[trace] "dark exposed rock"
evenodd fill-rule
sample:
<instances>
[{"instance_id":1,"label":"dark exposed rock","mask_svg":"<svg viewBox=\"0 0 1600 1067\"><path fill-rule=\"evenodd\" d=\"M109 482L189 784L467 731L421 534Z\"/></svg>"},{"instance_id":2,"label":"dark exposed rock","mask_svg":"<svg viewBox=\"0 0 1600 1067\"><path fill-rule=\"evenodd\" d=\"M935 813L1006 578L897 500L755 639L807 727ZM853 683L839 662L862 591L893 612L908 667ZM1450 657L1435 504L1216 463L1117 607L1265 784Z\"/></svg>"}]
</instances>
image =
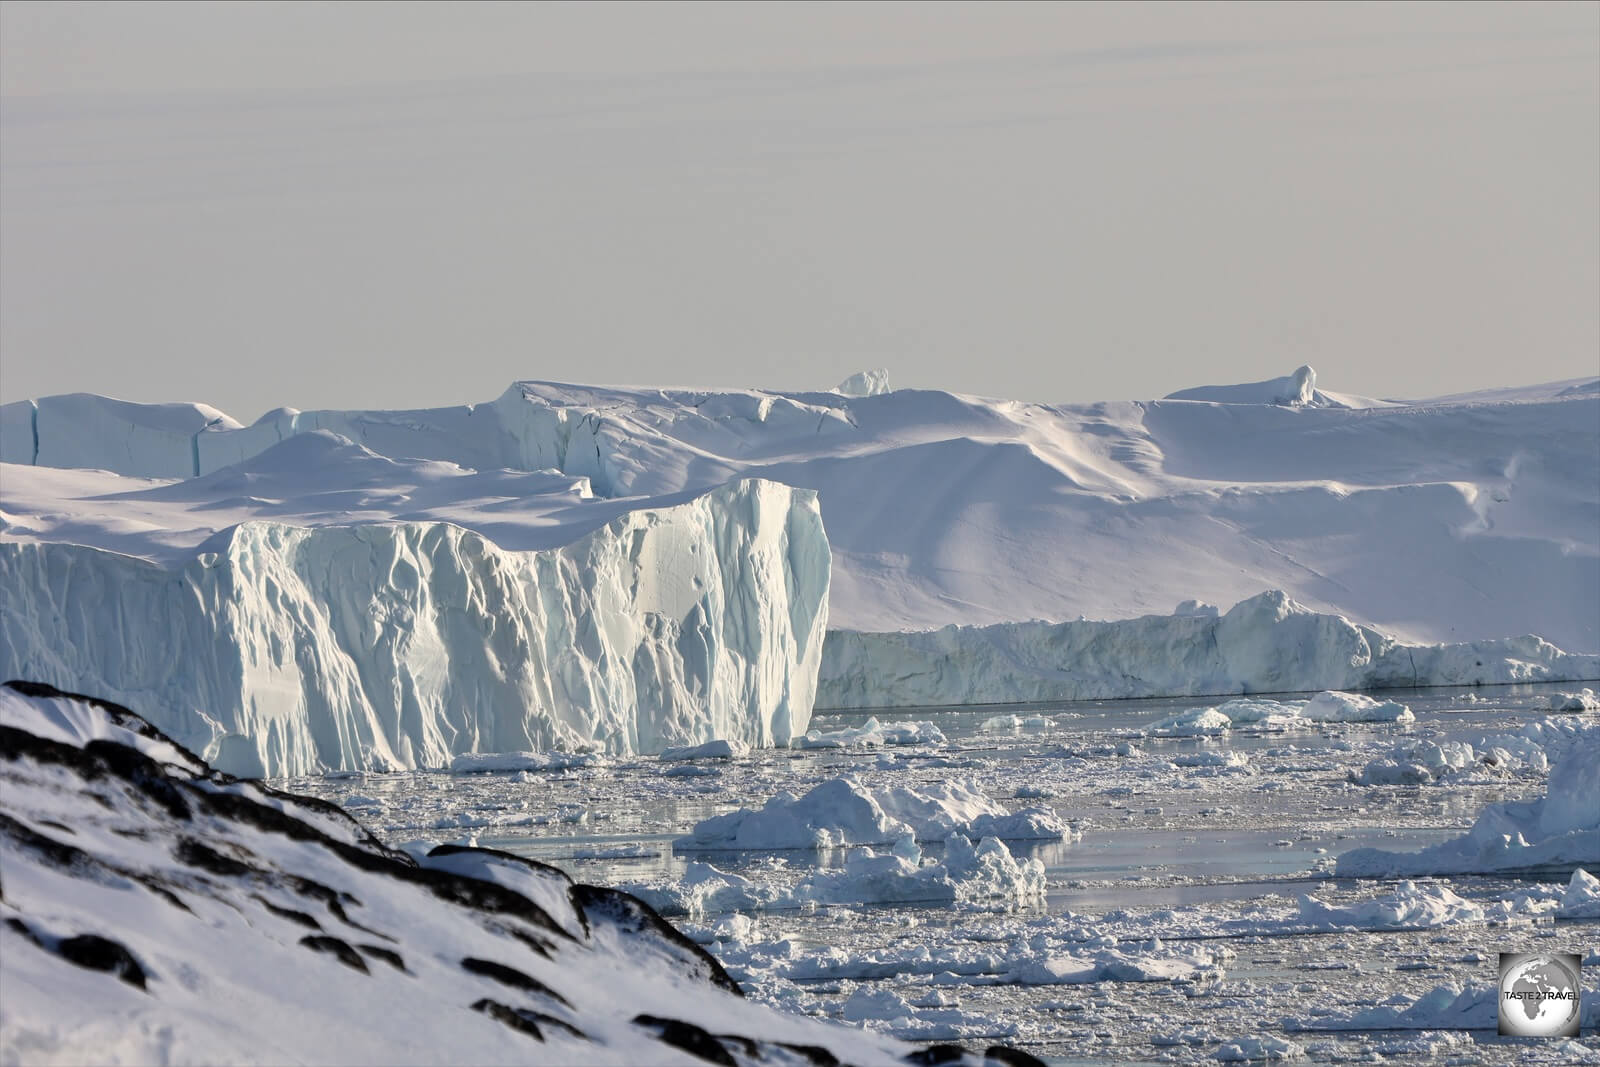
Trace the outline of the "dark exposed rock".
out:
<instances>
[{"instance_id":1,"label":"dark exposed rock","mask_svg":"<svg viewBox=\"0 0 1600 1067\"><path fill-rule=\"evenodd\" d=\"M312 950L333 955L342 963L364 974L370 973L360 953L348 943L339 938L327 935L308 935L300 939L299 944Z\"/></svg>"},{"instance_id":2,"label":"dark exposed rock","mask_svg":"<svg viewBox=\"0 0 1600 1067\"><path fill-rule=\"evenodd\" d=\"M181 863L225 877L239 877L258 873L255 868L244 862L225 856L199 841L186 837L181 839L174 851L175 858Z\"/></svg>"},{"instance_id":3,"label":"dark exposed rock","mask_svg":"<svg viewBox=\"0 0 1600 1067\"><path fill-rule=\"evenodd\" d=\"M5 920L6 925L23 936L36 946L46 947L40 937L22 920L16 917L10 917Z\"/></svg>"},{"instance_id":4,"label":"dark exposed rock","mask_svg":"<svg viewBox=\"0 0 1600 1067\"><path fill-rule=\"evenodd\" d=\"M492 961L467 956L461 962L461 966L469 972L490 978L508 986L530 993L550 998L570 1008L570 1003L563 997L538 980L512 967Z\"/></svg>"},{"instance_id":5,"label":"dark exposed rock","mask_svg":"<svg viewBox=\"0 0 1600 1067\"><path fill-rule=\"evenodd\" d=\"M784 1043L777 1043L781 1047L806 1059L819 1067L838 1067L841 1061L829 1050L821 1046Z\"/></svg>"},{"instance_id":6,"label":"dark exposed rock","mask_svg":"<svg viewBox=\"0 0 1600 1067\"><path fill-rule=\"evenodd\" d=\"M520 1010L484 997L473 1004L471 1009L485 1014L508 1026L541 1042L544 1040L542 1031L532 1013Z\"/></svg>"},{"instance_id":7,"label":"dark exposed rock","mask_svg":"<svg viewBox=\"0 0 1600 1067\"><path fill-rule=\"evenodd\" d=\"M84 934L61 940L56 946L57 953L72 963L88 969L113 973L123 981L142 990L146 989L146 972L127 948L117 941L96 934Z\"/></svg>"},{"instance_id":8,"label":"dark exposed rock","mask_svg":"<svg viewBox=\"0 0 1600 1067\"><path fill-rule=\"evenodd\" d=\"M1006 1046L995 1045L985 1050L984 1056L986 1060L1006 1065L1006 1067L1048 1067L1043 1061L1024 1051Z\"/></svg>"},{"instance_id":9,"label":"dark exposed rock","mask_svg":"<svg viewBox=\"0 0 1600 1067\"><path fill-rule=\"evenodd\" d=\"M431 849L427 854L430 858L464 854L481 854L502 862L525 868L536 875L554 879L565 884L569 901L572 905L573 915L585 935L589 933L588 919L572 894L575 883L566 872L555 866L500 850L482 847L451 844L441 844Z\"/></svg>"},{"instance_id":10,"label":"dark exposed rock","mask_svg":"<svg viewBox=\"0 0 1600 1067\"><path fill-rule=\"evenodd\" d=\"M359 943L354 946L362 955L369 958L381 960L397 970L406 972L404 961L400 954L392 950L379 946L363 943Z\"/></svg>"},{"instance_id":11,"label":"dark exposed rock","mask_svg":"<svg viewBox=\"0 0 1600 1067\"><path fill-rule=\"evenodd\" d=\"M634 1024L656 1030L658 1039L664 1043L682 1050L700 1059L727 1067L738 1067L737 1062L723 1044L714 1035L700 1027L680 1020L666 1019L642 1013L633 1019Z\"/></svg>"},{"instance_id":12,"label":"dark exposed rock","mask_svg":"<svg viewBox=\"0 0 1600 1067\"><path fill-rule=\"evenodd\" d=\"M205 766L204 761L185 747L174 741L138 714L121 705L92 696L64 691L45 683L23 680L6 681L3 686L22 695L39 698L63 698L87 704L102 710L113 724L143 737L168 743L181 755L190 760L197 766Z\"/></svg>"},{"instance_id":13,"label":"dark exposed rock","mask_svg":"<svg viewBox=\"0 0 1600 1067\"><path fill-rule=\"evenodd\" d=\"M581 884L574 886L573 897L592 923L604 920L630 935L646 935L668 954L681 963L690 974L741 996L743 991L715 958L664 920L650 905L629 894L606 888Z\"/></svg>"},{"instance_id":14,"label":"dark exposed rock","mask_svg":"<svg viewBox=\"0 0 1600 1067\"><path fill-rule=\"evenodd\" d=\"M312 916L305 912L295 909L279 906L260 894L253 894L254 899L265 907L272 914L310 929L318 931L322 929L320 923Z\"/></svg>"}]
</instances>

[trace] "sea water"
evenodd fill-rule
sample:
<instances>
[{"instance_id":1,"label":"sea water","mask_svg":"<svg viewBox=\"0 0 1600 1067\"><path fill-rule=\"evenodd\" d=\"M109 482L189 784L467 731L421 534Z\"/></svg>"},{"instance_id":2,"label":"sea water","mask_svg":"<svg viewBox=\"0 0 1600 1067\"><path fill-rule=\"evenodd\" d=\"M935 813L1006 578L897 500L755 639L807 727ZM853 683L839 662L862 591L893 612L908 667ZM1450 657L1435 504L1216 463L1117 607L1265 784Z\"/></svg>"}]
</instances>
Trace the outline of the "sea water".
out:
<instances>
[{"instance_id":1,"label":"sea water","mask_svg":"<svg viewBox=\"0 0 1600 1067\"><path fill-rule=\"evenodd\" d=\"M695 912L671 918L720 957L753 997L917 1040L1006 1041L1056 1061L1187 1061L1261 1050L1249 1039L1288 1041L1315 1058L1462 1059L1466 1062L1564 1061L1582 1049L1501 1041L1490 1028L1410 1028L1402 1010L1408 999L1438 988L1492 985L1499 951L1595 952L1600 922L1557 920L1554 904L1570 871L1423 879L1414 884L1330 877L1338 853L1364 846L1411 851L1461 834L1487 803L1539 795L1545 778L1537 759L1477 763L1429 784L1367 786L1354 781L1368 763L1424 742L1466 742L1482 750L1548 716L1551 686L1381 693L1412 708L1414 723L1319 723L1286 729L1246 725L1212 737L1153 737L1150 726L1185 710L1227 698L876 711L879 722L930 721L947 740L910 746L758 751L743 759L684 764L641 758L557 771L470 775L419 773L298 779L288 785L341 803L390 844L418 849L447 841L470 841L560 866L578 880L610 885L671 887L699 863L778 892L847 861L846 851L682 852L672 842L703 819L849 774L870 787L968 781L1008 808L1047 806L1081 835L1070 841L1006 843L1016 858L1041 860L1048 880L1044 898L1006 903L928 906L861 900L835 905ZM1482 917L1415 920L1396 929L1311 929L1300 912L1302 894L1334 908L1407 893L1446 900L1446 890ZM861 726L869 714L817 714L821 732ZM1387 1002L1391 1026L1350 1025L1362 1011ZM923 863L937 862L944 849L924 844ZM1600 960L1585 973L1592 997Z\"/></svg>"}]
</instances>

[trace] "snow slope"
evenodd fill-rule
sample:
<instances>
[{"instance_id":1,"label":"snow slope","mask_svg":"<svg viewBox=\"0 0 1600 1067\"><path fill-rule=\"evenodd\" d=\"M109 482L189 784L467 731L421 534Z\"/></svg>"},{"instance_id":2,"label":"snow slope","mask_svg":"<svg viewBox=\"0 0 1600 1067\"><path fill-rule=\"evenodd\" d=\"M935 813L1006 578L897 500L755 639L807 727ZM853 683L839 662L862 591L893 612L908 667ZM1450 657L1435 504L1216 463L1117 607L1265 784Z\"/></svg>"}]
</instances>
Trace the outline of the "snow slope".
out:
<instances>
[{"instance_id":1,"label":"snow slope","mask_svg":"<svg viewBox=\"0 0 1600 1067\"><path fill-rule=\"evenodd\" d=\"M1568 650L1600 652L1600 398L1585 380L1432 401L1377 405L1312 388L1312 404L1278 404L1246 387L1224 387L1216 398L1057 406L908 390L881 392L877 375L842 392L792 393L605 388L521 381L489 404L393 412L271 412L251 426L172 415L172 409L54 397L0 409L0 459L178 479L212 472L309 430L331 430L390 460L444 461L490 478L511 471L557 470L604 498L654 498L756 476L818 491L833 553L831 624L841 629L882 631L1043 619L1123 619L1159 612L1190 598L1229 605L1275 588L1315 611L1340 614L1414 643L1478 640L1534 632ZM10 522L32 528L48 516L122 506L63 493L16 499L17 472L7 467L0 502ZM455 519L510 546L518 523L480 510Z\"/></svg>"},{"instance_id":2,"label":"snow slope","mask_svg":"<svg viewBox=\"0 0 1600 1067\"><path fill-rule=\"evenodd\" d=\"M903 1063L915 1050L889 1037L787 1014L747 1000L720 964L634 897L573 881L555 867L490 850L443 846L419 860L389 849L334 805L222 776L125 708L40 688L0 687L0 851L6 872L0 910L0 1061L33 1063L446 1063L727 1064ZM956 1050L950 1061L977 1066L988 1057ZM1008 1063L1038 1062L1011 1050L992 1049Z\"/></svg>"},{"instance_id":3,"label":"snow slope","mask_svg":"<svg viewBox=\"0 0 1600 1067\"><path fill-rule=\"evenodd\" d=\"M571 523L548 519L525 493L554 487L556 511L574 503L571 478L472 472L414 463L366 483L372 469L398 466L333 438L303 438L267 452L254 465L187 482L136 485L116 501L95 497L97 524L69 517L69 529L12 522L0 551L0 676L32 678L155 709L159 726L224 770L250 776L446 765L455 754L590 747L628 754L722 739L769 746L806 731L826 620L829 553L813 494L751 479L659 507L596 506ZM509 548L424 510L408 522L358 521L393 515L404 483L422 500L432 492L490 515L511 507L527 529L522 544L560 547ZM229 523L214 535L192 523L220 515ZM108 474L48 473L103 486Z\"/></svg>"}]
</instances>

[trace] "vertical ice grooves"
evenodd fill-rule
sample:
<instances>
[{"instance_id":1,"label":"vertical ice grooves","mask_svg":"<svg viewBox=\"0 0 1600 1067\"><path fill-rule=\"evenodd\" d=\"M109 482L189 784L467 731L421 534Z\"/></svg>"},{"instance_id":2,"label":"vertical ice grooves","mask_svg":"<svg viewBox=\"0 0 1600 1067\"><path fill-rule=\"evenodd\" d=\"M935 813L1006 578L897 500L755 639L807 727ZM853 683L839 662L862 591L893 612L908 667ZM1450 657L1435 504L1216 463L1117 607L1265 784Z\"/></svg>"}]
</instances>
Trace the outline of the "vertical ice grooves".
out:
<instances>
[{"instance_id":1,"label":"vertical ice grooves","mask_svg":"<svg viewBox=\"0 0 1600 1067\"><path fill-rule=\"evenodd\" d=\"M30 407L30 422L32 437L32 456L29 465L38 465L39 447L39 429L38 425L39 411L37 400L30 399L28 402Z\"/></svg>"},{"instance_id":2,"label":"vertical ice grooves","mask_svg":"<svg viewBox=\"0 0 1600 1067\"><path fill-rule=\"evenodd\" d=\"M629 512L566 545L541 551L510 552L459 526L428 522L314 527L252 521L234 527L225 545L168 570L138 558L65 543L0 543L0 677L33 677L157 709L160 726L223 769L248 776L445 766L457 755L595 744L622 755L723 738L755 745L782 744L808 727L826 622L829 553L814 493L751 479L731 484L684 503ZM97 605L91 617L70 608L69 599Z\"/></svg>"}]
</instances>

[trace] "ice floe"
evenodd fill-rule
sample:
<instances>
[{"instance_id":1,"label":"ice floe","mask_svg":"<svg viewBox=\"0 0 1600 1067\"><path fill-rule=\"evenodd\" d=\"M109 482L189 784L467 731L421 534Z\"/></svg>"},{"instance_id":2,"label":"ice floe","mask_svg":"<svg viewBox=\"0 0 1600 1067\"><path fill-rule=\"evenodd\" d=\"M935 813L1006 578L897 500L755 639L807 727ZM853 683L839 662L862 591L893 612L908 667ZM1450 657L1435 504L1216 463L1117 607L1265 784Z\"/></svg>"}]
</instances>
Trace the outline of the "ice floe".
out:
<instances>
[{"instance_id":1,"label":"ice floe","mask_svg":"<svg viewBox=\"0 0 1600 1067\"><path fill-rule=\"evenodd\" d=\"M1414 715L1405 705L1392 701L1378 701L1364 695L1329 691L1321 693L1311 699L1282 701L1262 698L1238 698L1215 706L1191 709L1148 726L1150 735L1161 737L1211 736L1242 728L1262 732L1312 728L1321 723L1406 723L1414 721Z\"/></svg>"},{"instance_id":2,"label":"ice floe","mask_svg":"<svg viewBox=\"0 0 1600 1067\"><path fill-rule=\"evenodd\" d=\"M945 735L934 723L927 721L883 723L873 716L857 727L844 727L829 731L809 730L802 736L791 739L788 746L797 749L821 749L918 745L945 742Z\"/></svg>"},{"instance_id":3,"label":"ice floe","mask_svg":"<svg viewBox=\"0 0 1600 1067\"><path fill-rule=\"evenodd\" d=\"M1330 906L1310 895L1301 895L1299 902L1299 920L1309 927L1329 930L1346 929L1369 930L1400 929L1418 929L1467 922L1483 922L1486 916L1483 908L1462 898L1447 887L1438 885L1419 885L1411 881L1404 881L1391 893L1379 898L1342 906Z\"/></svg>"},{"instance_id":4,"label":"ice floe","mask_svg":"<svg viewBox=\"0 0 1600 1067\"><path fill-rule=\"evenodd\" d=\"M908 835L915 841L941 841L956 835L1063 840L1074 833L1047 809L1037 808L1012 814L969 783L950 782L922 787L901 786L873 789L848 776L824 782L800 797L787 791L772 796L761 809L744 809L704 820L673 844L678 850L822 849L861 845L891 844Z\"/></svg>"},{"instance_id":5,"label":"ice floe","mask_svg":"<svg viewBox=\"0 0 1600 1067\"><path fill-rule=\"evenodd\" d=\"M1532 800L1491 804L1481 812L1471 830L1462 837L1414 852L1400 853L1366 847L1339 855L1335 869L1340 876L1391 876L1508 871L1600 863L1600 725L1587 724L1568 733L1566 750L1553 762L1544 794Z\"/></svg>"},{"instance_id":6,"label":"ice floe","mask_svg":"<svg viewBox=\"0 0 1600 1067\"><path fill-rule=\"evenodd\" d=\"M726 760L743 758L749 755L751 749L745 742L735 739L718 739L695 745L669 747L659 752L659 759L663 761Z\"/></svg>"}]
</instances>

